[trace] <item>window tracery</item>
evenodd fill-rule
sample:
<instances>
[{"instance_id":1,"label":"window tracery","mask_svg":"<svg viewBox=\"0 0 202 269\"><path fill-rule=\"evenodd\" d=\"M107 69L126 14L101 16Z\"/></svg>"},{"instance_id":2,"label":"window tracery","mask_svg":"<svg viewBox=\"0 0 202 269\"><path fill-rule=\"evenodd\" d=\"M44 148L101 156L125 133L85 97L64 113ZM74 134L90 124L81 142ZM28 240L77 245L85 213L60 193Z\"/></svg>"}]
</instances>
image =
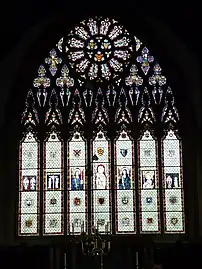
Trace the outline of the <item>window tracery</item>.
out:
<instances>
[{"instance_id":1,"label":"window tracery","mask_svg":"<svg viewBox=\"0 0 202 269\"><path fill-rule=\"evenodd\" d=\"M65 46L65 50L71 63L71 65L75 67L78 73L80 73L83 78L88 78L92 80L102 81L103 79L108 80L112 77L116 77L118 73L123 71L123 66L128 64L128 60L131 56L132 49L130 37L128 31L118 24L118 22L114 20L105 19L99 18L91 19L82 22L71 31L67 38Z\"/></svg>"},{"instance_id":2,"label":"window tracery","mask_svg":"<svg viewBox=\"0 0 202 269\"><path fill-rule=\"evenodd\" d=\"M44 63L39 67L31 88L28 92L22 117L22 124L26 131L20 144L19 157L19 216L18 235L46 235L78 233L82 231L88 232L88 228L97 227L102 234L108 232L120 234L133 233L185 233L184 216L182 151L181 140L178 134L177 125L180 120L178 111L175 105L174 95L159 64L146 46L116 21L100 17L87 19L76 26L66 37L62 37L45 58ZM26 156L24 149L28 144L34 157L34 167L30 168L27 162L30 158ZM31 183L36 185L34 190L24 188ZM166 134L163 138L161 134L156 134L156 127ZM44 200L42 209L40 206L41 192ZM43 143L43 153L40 149L40 143ZM26 200L35 201L29 202L25 210ZM32 138L29 145L28 136Z\"/></svg>"}]
</instances>

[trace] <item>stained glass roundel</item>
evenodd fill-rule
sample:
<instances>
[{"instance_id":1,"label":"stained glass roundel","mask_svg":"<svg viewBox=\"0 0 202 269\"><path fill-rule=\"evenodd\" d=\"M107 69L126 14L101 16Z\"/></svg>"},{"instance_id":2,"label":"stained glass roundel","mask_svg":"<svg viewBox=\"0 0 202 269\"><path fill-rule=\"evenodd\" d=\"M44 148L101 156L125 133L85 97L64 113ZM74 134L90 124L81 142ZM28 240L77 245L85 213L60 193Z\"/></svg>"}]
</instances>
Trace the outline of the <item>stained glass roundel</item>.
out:
<instances>
[{"instance_id":1,"label":"stained glass roundel","mask_svg":"<svg viewBox=\"0 0 202 269\"><path fill-rule=\"evenodd\" d=\"M105 18L91 18L82 22L71 31L67 38L65 43L66 45L65 50L67 54L72 67L83 77L98 81L108 80L116 77L119 73L123 71L124 66L128 65L129 58L131 57L132 49L130 36L127 30L116 21Z\"/></svg>"}]
</instances>

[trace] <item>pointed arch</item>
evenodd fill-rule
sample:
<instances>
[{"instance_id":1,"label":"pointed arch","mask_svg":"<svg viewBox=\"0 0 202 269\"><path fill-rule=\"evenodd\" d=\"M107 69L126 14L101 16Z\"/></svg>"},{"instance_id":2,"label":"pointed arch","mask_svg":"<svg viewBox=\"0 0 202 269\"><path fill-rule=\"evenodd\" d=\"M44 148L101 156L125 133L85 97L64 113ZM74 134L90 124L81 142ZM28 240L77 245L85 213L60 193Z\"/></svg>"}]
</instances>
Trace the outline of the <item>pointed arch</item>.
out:
<instances>
[{"instance_id":1,"label":"pointed arch","mask_svg":"<svg viewBox=\"0 0 202 269\"><path fill-rule=\"evenodd\" d=\"M54 213L44 202L43 220L40 220L41 225L38 229L43 231L42 234L67 234L87 232L92 225L99 229L102 233L130 234L155 233L185 233L182 169L182 158L176 169L171 169L166 163L167 134L173 130L177 132L180 119L175 102L174 94L160 66L151 52L137 37L130 33L118 21L108 18L96 17L85 20L73 28L68 35L61 37L57 44L46 56L43 63L39 67L31 88L27 95L24 112L22 118L22 124L26 130L29 126L36 128L45 150L39 152L42 157L40 173L44 175L43 184L43 196L46 202L48 179L56 183L56 172L60 177L59 181L60 185L59 190L51 190L54 195L59 195L60 205ZM57 144L52 149L57 150L59 143L61 166L55 167L56 163L52 160L52 175L47 175L47 167L46 150L51 144L47 139L54 130L58 136ZM165 182L168 173L179 174L179 187L168 188ZM59 228L49 227L51 220L46 219L52 213ZM181 147L181 139L175 141L176 153ZM177 196L178 208L174 201L173 196ZM100 190L98 182L104 184Z\"/></svg>"}]
</instances>

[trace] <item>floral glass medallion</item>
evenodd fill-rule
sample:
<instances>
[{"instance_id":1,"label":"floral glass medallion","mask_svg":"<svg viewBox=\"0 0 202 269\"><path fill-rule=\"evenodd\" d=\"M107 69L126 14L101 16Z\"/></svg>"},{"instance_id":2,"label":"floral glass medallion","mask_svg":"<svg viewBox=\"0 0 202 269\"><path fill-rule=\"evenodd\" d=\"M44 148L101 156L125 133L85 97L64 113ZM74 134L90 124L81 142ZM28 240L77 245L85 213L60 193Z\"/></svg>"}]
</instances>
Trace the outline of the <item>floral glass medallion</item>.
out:
<instances>
[{"instance_id":1,"label":"floral glass medallion","mask_svg":"<svg viewBox=\"0 0 202 269\"><path fill-rule=\"evenodd\" d=\"M72 30L65 41L65 51L67 54L72 67L85 78L102 82L116 77L118 73L123 71L124 66L127 66L130 57L133 50L131 44L131 39L127 30L116 21L105 18L97 17L95 18L91 18L82 22Z\"/></svg>"}]
</instances>

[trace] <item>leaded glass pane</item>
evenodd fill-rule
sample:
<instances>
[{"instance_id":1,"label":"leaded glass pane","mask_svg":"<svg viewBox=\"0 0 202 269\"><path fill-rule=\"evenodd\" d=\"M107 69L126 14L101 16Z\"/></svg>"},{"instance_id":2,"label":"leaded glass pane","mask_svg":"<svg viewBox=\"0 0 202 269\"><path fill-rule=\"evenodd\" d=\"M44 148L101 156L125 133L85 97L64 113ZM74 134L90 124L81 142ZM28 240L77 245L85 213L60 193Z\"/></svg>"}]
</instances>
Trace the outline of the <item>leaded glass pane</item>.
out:
<instances>
[{"instance_id":1,"label":"leaded glass pane","mask_svg":"<svg viewBox=\"0 0 202 269\"><path fill-rule=\"evenodd\" d=\"M68 174L68 210L67 215L68 222L67 224L69 233L77 233L86 232L87 228L87 215L88 211L87 198L87 188L86 167L86 143L79 132L75 131L71 139L68 143L68 152L67 150L68 158L68 162L67 166Z\"/></svg>"},{"instance_id":2,"label":"leaded glass pane","mask_svg":"<svg viewBox=\"0 0 202 269\"><path fill-rule=\"evenodd\" d=\"M64 212L63 208L64 200L63 202L64 190L63 167L63 149L62 142L58 139L58 134L54 131L50 133L50 134L46 142L44 142L44 155L45 159L44 166L44 214L43 222L44 220L44 226L43 233L46 235L52 235L63 234L64 230L63 216Z\"/></svg>"},{"instance_id":3,"label":"leaded glass pane","mask_svg":"<svg viewBox=\"0 0 202 269\"><path fill-rule=\"evenodd\" d=\"M92 143L92 153L93 155L92 160L93 164L92 165L93 172L92 189L92 198L93 204L92 208L93 214L92 213L93 219L93 226L95 227L102 233L111 232L111 182L110 177L111 179L110 152L110 145L103 131L99 131L96 136Z\"/></svg>"},{"instance_id":4,"label":"leaded glass pane","mask_svg":"<svg viewBox=\"0 0 202 269\"><path fill-rule=\"evenodd\" d=\"M140 225L140 229L141 233L158 233L160 232L159 195L158 172L158 165L157 146L156 141L151 134L149 130L146 130L138 143L139 170L139 197Z\"/></svg>"},{"instance_id":5,"label":"leaded glass pane","mask_svg":"<svg viewBox=\"0 0 202 269\"><path fill-rule=\"evenodd\" d=\"M175 134L173 130L168 130L166 137L162 140L163 168L163 177L164 199L164 217L165 233L185 233L184 222L184 211L183 190L182 169L181 150L181 146L180 141Z\"/></svg>"},{"instance_id":6,"label":"leaded glass pane","mask_svg":"<svg viewBox=\"0 0 202 269\"><path fill-rule=\"evenodd\" d=\"M116 195L116 202L115 206L116 218L116 233L135 233L136 229L135 221L135 192L134 163L134 150L133 143L129 137L126 131L122 130L118 138L115 142L115 167L116 179L115 183Z\"/></svg>"},{"instance_id":7,"label":"leaded glass pane","mask_svg":"<svg viewBox=\"0 0 202 269\"><path fill-rule=\"evenodd\" d=\"M28 132L23 140L20 145L19 164L19 191L20 189L19 198L19 206L18 210L19 214L18 220L19 219L18 231L19 235L39 235L39 193L40 189L39 168L39 144L36 139L32 132Z\"/></svg>"},{"instance_id":8,"label":"leaded glass pane","mask_svg":"<svg viewBox=\"0 0 202 269\"><path fill-rule=\"evenodd\" d=\"M19 164L19 194L18 235L60 235L67 231L68 235L88 231L87 227L96 228L102 233L113 232L117 234L152 233L160 233L163 226L165 233L185 233L181 143L173 130L179 121L179 114L175 104L174 96L160 65L155 59L153 52L135 36L116 20L102 17L87 18L76 25L51 49L38 69L25 101L25 109L23 113L21 122L27 133L20 145ZM43 143L43 150L39 153L39 144L32 132L33 128L38 131L37 137L43 137L46 132L50 133ZM152 133L161 133L165 128L168 132L163 139L159 135L155 138ZM71 138L62 143L57 129L63 138L68 137L71 133ZM157 144L162 140L162 152L158 151ZM136 139L141 131L142 135L140 139ZM164 221L159 219L164 214ZM43 203L43 209L38 206ZM98 130L94 137L94 130ZM39 188L42 181L43 188ZM38 220L41 214L43 219ZM38 156L42 156L41 162ZM111 153L111 142L113 146Z\"/></svg>"}]
</instances>

